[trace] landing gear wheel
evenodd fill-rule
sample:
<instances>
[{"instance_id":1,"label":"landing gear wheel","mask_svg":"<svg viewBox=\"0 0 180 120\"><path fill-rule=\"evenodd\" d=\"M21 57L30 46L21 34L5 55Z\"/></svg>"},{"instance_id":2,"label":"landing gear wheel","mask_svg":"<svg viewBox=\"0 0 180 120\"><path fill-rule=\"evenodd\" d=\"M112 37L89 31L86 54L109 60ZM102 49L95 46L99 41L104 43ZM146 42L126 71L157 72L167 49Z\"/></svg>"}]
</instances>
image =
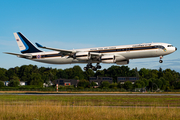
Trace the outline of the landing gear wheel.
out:
<instances>
[{"instance_id":1,"label":"landing gear wheel","mask_svg":"<svg viewBox=\"0 0 180 120\"><path fill-rule=\"evenodd\" d=\"M89 68L88 67L84 67L84 69L86 72Z\"/></svg>"},{"instance_id":2,"label":"landing gear wheel","mask_svg":"<svg viewBox=\"0 0 180 120\"><path fill-rule=\"evenodd\" d=\"M90 65L87 65L88 68L92 68L93 67L91 63Z\"/></svg>"},{"instance_id":3,"label":"landing gear wheel","mask_svg":"<svg viewBox=\"0 0 180 120\"><path fill-rule=\"evenodd\" d=\"M163 60L159 60L159 63L163 63Z\"/></svg>"},{"instance_id":4,"label":"landing gear wheel","mask_svg":"<svg viewBox=\"0 0 180 120\"><path fill-rule=\"evenodd\" d=\"M101 66L99 64L101 63L97 63L96 68L97 69L101 69Z\"/></svg>"},{"instance_id":5,"label":"landing gear wheel","mask_svg":"<svg viewBox=\"0 0 180 120\"><path fill-rule=\"evenodd\" d=\"M98 69L94 66L92 66L92 70L95 71Z\"/></svg>"},{"instance_id":6,"label":"landing gear wheel","mask_svg":"<svg viewBox=\"0 0 180 120\"><path fill-rule=\"evenodd\" d=\"M101 69L101 66L99 65L98 64L97 69Z\"/></svg>"}]
</instances>

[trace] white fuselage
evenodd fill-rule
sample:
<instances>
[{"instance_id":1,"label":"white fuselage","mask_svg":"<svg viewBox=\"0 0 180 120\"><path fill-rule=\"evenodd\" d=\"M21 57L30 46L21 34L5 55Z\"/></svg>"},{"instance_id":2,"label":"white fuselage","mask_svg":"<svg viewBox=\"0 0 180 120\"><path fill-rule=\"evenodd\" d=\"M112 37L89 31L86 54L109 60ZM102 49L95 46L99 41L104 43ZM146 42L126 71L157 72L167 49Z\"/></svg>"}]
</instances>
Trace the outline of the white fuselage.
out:
<instances>
[{"instance_id":1,"label":"white fuselage","mask_svg":"<svg viewBox=\"0 0 180 120\"><path fill-rule=\"evenodd\" d=\"M176 51L176 48L169 44L165 43L142 43L144 44L125 45L119 46L101 47L94 48L80 49L76 49L72 51L85 52L87 52L95 54L97 54L100 56L105 56L112 55L116 57L116 59L120 58L120 60L118 61L125 60L141 58L157 57L167 55ZM33 60L39 62L54 64L63 64L80 63L87 63L90 61L88 60L84 60L78 59L71 57L68 55L65 56L61 55L59 51L54 51L50 52L45 52L31 53L27 54L32 56L32 57L27 59ZM91 63L101 63L101 61L97 60L91 60ZM114 63L116 63L115 61Z\"/></svg>"}]
</instances>

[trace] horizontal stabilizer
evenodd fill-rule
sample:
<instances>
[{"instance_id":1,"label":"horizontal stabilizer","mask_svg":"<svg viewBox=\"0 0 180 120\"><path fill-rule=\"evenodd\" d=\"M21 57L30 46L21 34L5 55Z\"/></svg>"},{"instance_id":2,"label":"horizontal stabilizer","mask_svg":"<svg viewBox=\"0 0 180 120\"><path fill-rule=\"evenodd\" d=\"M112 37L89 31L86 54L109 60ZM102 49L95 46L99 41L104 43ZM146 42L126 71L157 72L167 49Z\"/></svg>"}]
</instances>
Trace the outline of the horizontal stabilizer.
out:
<instances>
[{"instance_id":1,"label":"horizontal stabilizer","mask_svg":"<svg viewBox=\"0 0 180 120\"><path fill-rule=\"evenodd\" d=\"M20 54L14 53L4 52L5 54L16 55L17 57L24 58L32 58L32 56L30 55Z\"/></svg>"}]
</instances>

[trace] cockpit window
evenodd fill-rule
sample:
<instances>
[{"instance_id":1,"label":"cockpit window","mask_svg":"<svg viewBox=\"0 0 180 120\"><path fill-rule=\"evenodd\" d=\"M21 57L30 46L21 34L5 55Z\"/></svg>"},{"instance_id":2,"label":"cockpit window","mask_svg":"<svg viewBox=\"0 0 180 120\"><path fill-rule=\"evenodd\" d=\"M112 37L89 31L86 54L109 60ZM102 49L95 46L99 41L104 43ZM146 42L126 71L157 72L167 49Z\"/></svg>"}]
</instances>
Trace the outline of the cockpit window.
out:
<instances>
[{"instance_id":1,"label":"cockpit window","mask_svg":"<svg viewBox=\"0 0 180 120\"><path fill-rule=\"evenodd\" d=\"M160 45L156 45L155 48L157 48L164 49L165 47Z\"/></svg>"},{"instance_id":2,"label":"cockpit window","mask_svg":"<svg viewBox=\"0 0 180 120\"><path fill-rule=\"evenodd\" d=\"M173 47L173 45L169 45L166 47Z\"/></svg>"}]
</instances>

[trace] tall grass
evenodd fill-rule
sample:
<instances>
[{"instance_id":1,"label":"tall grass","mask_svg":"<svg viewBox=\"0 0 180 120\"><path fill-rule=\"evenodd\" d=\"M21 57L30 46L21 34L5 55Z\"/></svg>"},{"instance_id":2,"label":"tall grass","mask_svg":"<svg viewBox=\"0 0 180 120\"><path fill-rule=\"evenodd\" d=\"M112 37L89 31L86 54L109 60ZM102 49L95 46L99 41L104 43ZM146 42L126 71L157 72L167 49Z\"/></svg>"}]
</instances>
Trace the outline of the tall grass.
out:
<instances>
[{"instance_id":1,"label":"tall grass","mask_svg":"<svg viewBox=\"0 0 180 120\"><path fill-rule=\"evenodd\" d=\"M44 101L49 103L47 104L56 105L60 103L62 105L66 105L85 106L150 106L154 107L153 106L157 107L158 106L162 106L167 107L169 104L169 107L180 107L180 96L110 96L106 95L96 96L90 95L92 96L69 96L63 95L65 96L60 96L46 95L48 96L40 95L0 95L0 104L2 104L2 102L7 102L12 105L15 104L19 104L24 105L28 104L30 105L34 103L32 102L40 102Z\"/></svg>"},{"instance_id":2,"label":"tall grass","mask_svg":"<svg viewBox=\"0 0 180 120\"><path fill-rule=\"evenodd\" d=\"M180 107L180 97L178 96L120 96L49 96L37 95L39 96L33 95L29 96L13 95L0 95L0 120L67 120L98 120L105 120L109 119L118 120L137 120L141 119L146 120L155 120L153 119L165 120L169 119L170 120L180 119L180 108L171 108L173 106ZM130 106L134 106L132 107L122 108L123 105ZM166 108L160 108L155 106L166 106ZM171 104L169 109L166 104ZM147 108L139 106L151 106Z\"/></svg>"},{"instance_id":3,"label":"tall grass","mask_svg":"<svg viewBox=\"0 0 180 120\"><path fill-rule=\"evenodd\" d=\"M140 120L138 119L149 120L155 119L164 120L171 119L175 120L180 118L179 108L158 108L154 107L148 108L139 108L137 107L133 108L129 108L109 107L105 107L101 106L97 107L93 106L72 106L70 105L66 106L62 106L60 103L56 105L52 105L47 102L34 102L33 104L29 105L28 104L20 105L19 104L9 105L6 103L1 104L0 107L0 120L52 120L65 120L63 119L72 120L94 120L92 119L105 120L109 119L118 120L125 120L123 119L130 120Z\"/></svg>"}]
</instances>

